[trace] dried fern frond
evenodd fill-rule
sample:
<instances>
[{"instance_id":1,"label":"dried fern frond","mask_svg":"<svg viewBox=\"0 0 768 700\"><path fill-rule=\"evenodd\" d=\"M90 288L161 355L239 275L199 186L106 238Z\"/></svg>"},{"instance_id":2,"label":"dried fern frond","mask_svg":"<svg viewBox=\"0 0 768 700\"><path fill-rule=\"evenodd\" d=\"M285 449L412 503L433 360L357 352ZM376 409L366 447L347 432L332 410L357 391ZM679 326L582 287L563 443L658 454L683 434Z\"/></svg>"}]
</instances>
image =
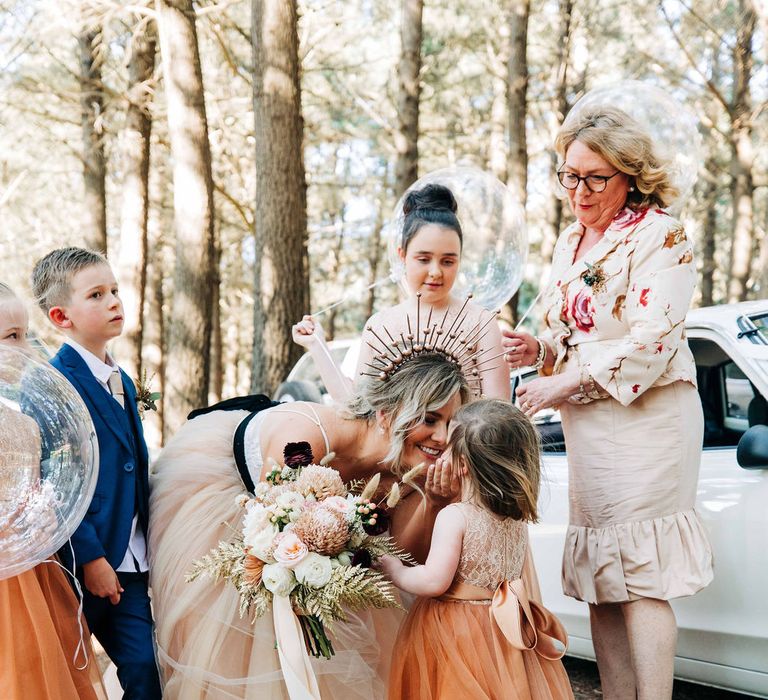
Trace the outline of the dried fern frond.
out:
<instances>
[{"instance_id":1,"label":"dried fern frond","mask_svg":"<svg viewBox=\"0 0 768 700\"><path fill-rule=\"evenodd\" d=\"M414 565L418 563L411 555L410 553L398 546L391 537L378 535L380 536L367 536L362 542L360 546L367 551L375 559L387 555L396 557L409 564Z\"/></svg>"},{"instance_id":2,"label":"dried fern frond","mask_svg":"<svg viewBox=\"0 0 768 700\"><path fill-rule=\"evenodd\" d=\"M205 574L211 576L215 582L222 580L232 580L238 566L242 568L242 564L245 557L245 552L241 541L227 542L221 541L217 547L193 563L192 567L185 577L186 582L191 582Z\"/></svg>"}]
</instances>

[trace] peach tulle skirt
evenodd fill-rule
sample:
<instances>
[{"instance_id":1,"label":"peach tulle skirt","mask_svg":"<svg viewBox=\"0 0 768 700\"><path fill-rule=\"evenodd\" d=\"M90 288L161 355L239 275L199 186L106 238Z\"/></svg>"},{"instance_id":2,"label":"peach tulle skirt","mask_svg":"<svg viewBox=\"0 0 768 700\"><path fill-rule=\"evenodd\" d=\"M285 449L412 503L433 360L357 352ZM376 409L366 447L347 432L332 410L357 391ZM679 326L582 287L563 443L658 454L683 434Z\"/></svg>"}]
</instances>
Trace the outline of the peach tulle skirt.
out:
<instances>
[{"instance_id":1,"label":"peach tulle skirt","mask_svg":"<svg viewBox=\"0 0 768 700\"><path fill-rule=\"evenodd\" d=\"M489 605L481 602L421 598L414 604L397 638L390 677L389 700L452 700L459 698L478 700L568 700L573 698L569 680L561 661L542 658L535 650L520 651L510 644L497 626L490 621Z\"/></svg>"},{"instance_id":2,"label":"peach tulle skirt","mask_svg":"<svg viewBox=\"0 0 768 700\"><path fill-rule=\"evenodd\" d=\"M5 700L100 700L107 697L91 646L89 632L83 617L83 637L88 657L87 668L78 671L74 659L80 639L77 599L63 571L54 563L43 563L32 569L12 578L0 580L0 648L2 655L0 666L0 695ZM84 664L82 650L77 657L77 667Z\"/></svg>"}]
</instances>

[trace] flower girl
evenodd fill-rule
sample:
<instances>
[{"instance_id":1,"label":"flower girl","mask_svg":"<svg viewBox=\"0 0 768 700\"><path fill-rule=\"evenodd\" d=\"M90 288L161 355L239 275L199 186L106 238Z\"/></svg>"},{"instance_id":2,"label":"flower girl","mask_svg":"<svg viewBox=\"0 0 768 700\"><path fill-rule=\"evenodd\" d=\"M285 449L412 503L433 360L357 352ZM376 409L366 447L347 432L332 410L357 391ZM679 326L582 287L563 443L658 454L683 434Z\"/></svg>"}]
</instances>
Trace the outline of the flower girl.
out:
<instances>
[{"instance_id":1,"label":"flower girl","mask_svg":"<svg viewBox=\"0 0 768 700\"><path fill-rule=\"evenodd\" d=\"M540 469L540 446L536 429L520 411L502 400L481 400L462 407L452 420L448 459L462 480L462 501L443 508L438 515L426 564L409 568L396 558L386 557L380 565L398 587L419 597L399 631L390 678L389 700L466 698L494 700L559 700L573 697L567 675L561 661L568 637L557 619L531 598L521 577L527 544L526 522L536 522Z\"/></svg>"}]
</instances>

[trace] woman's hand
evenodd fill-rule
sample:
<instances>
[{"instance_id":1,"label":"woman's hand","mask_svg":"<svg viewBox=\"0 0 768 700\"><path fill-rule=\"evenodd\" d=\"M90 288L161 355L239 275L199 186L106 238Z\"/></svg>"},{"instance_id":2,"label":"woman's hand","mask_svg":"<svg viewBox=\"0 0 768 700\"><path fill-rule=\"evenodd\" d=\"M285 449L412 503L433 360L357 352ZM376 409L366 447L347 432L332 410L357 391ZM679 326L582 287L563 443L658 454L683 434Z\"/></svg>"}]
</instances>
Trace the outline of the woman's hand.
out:
<instances>
[{"instance_id":1,"label":"woman's hand","mask_svg":"<svg viewBox=\"0 0 768 700\"><path fill-rule=\"evenodd\" d=\"M502 341L502 346L506 352L505 359L509 365L510 369L517 369L521 367L532 366L535 362L539 352L539 347L538 342L534 336L525 332L509 331L505 330L501 332L504 337Z\"/></svg>"},{"instance_id":2,"label":"woman's hand","mask_svg":"<svg viewBox=\"0 0 768 700\"><path fill-rule=\"evenodd\" d=\"M532 417L539 411L545 408L554 408L565 401L576 393L579 387L579 376L578 371L569 371L562 374L536 378L517 388L516 393L521 409L528 417Z\"/></svg>"},{"instance_id":3,"label":"woman's hand","mask_svg":"<svg viewBox=\"0 0 768 700\"><path fill-rule=\"evenodd\" d=\"M292 338L295 343L307 349L311 348L316 342L325 340L323 328L319 322L315 320L309 315L305 315L299 323L295 324L292 328Z\"/></svg>"},{"instance_id":4,"label":"woman's hand","mask_svg":"<svg viewBox=\"0 0 768 700\"><path fill-rule=\"evenodd\" d=\"M451 463L447 458L441 457L436 460L435 464L429 466L426 477L425 492L428 500L434 508L439 509L455 501L460 492L460 480Z\"/></svg>"}]
</instances>

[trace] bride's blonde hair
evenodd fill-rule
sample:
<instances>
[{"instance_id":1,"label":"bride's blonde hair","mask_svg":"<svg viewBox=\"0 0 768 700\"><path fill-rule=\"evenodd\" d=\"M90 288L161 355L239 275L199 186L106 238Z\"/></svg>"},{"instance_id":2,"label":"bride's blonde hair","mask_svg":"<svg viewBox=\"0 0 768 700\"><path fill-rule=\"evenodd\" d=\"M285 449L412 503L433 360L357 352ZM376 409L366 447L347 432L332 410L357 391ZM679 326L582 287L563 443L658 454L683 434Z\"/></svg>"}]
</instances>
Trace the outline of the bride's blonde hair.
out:
<instances>
[{"instance_id":1,"label":"bride's blonde hair","mask_svg":"<svg viewBox=\"0 0 768 700\"><path fill-rule=\"evenodd\" d=\"M537 505L541 467L540 439L537 430L524 414L508 402L495 399L487 399L473 402L460 408L452 420L449 443L452 460L466 466L473 494L484 507L498 515L531 522L538 521Z\"/></svg>"},{"instance_id":2,"label":"bride's blonde hair","mask_svg":"<svg viewBox=\"0 0 768 700\"><path fill-rule=\"evenodd\" d=\"M348 401L345 407L348 417L374 421L377 411L381 411L389 423L391 447L384 460L395 474L400 475L414 465L406 465L402 463L405 441L412 430L425 419L427 413L441 409L454 395L458 395L462 404L470 398L470 390L459 366L439 353L421 355L406 362L384 382L373 376L366 377L358 393Z\"/></svg>"}]
</instances>

